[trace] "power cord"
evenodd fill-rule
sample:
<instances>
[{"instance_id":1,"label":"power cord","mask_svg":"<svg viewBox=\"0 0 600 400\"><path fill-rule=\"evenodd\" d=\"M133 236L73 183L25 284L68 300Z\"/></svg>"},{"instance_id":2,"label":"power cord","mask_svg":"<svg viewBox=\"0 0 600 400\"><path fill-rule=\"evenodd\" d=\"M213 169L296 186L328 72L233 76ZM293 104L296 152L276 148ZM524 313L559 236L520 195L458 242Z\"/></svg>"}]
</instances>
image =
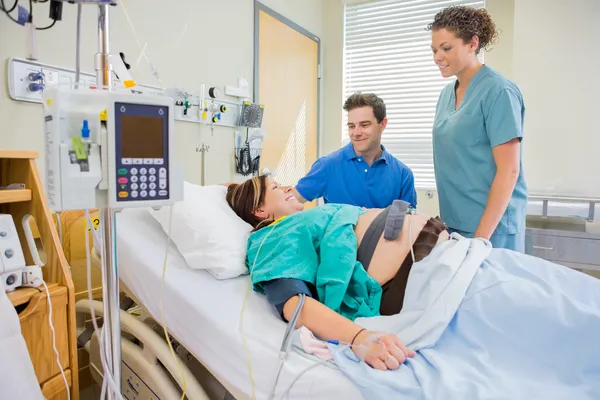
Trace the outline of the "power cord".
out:
<instances>
[{"instance_id":1,"label":"power cord","mask_svg":"<svg viewBox=\"0 0 600 400\"><path fill-rule=\"evenodd\" d=\"M13 5L10 9L11 10L7 10L5 4L4 5L4 0L2 0L0 3L2 7L2 11L6 11L4 12L8 13L12 12L16 8L18 4L18 0L15 0L14 4Z\"/></svg>"},{"instance_id":2,"label":"power cord","mask_svg":"<svg viewBox=\"0 0 600 400\"><path fill-rule=\"evenodd\" d=\"M240 315L239 323L239 327L243 342L247 358L250 382L251 382L252 400L256 400L255 393L255 383L253 377L250 354L247 342L246 336L243 329L243 319L246 306L250 291L252 287L252 283L251 278L246 292L244 298ZM263 240L258 248L257 253L254 259L253 264L249 271L250 277L255 266L259 254L263 244L272 232L276 225L285 217L280 218L275 220L270 224L272 227ZM279 378L276 378L275 385L277 380Z\"/></svg>"},{"instance_id":3,"label":"power cord","mask_svg":"<svg viewBox=\"0 0 600 400\"><path fill-rule=\"evenodd\" d=\"M89 236L87 232L88 223L95 238L95 243L101 243L94 228L88 209L84 210L87 222L84 228L85 243L86 249L87 279L88 297L93 326L98 339L98 343L101 362L103 370L103 382L100 400L104 400L106 394L107 386L108 384L110 386L116 396L117 400L123 400L123 397L119 394L120 390L114 381L114 377L110 374L106 359L106 355L104 351L104 339L105 331L104 329L100 332L97 324L95 312L92 306L93 298L92 294L91 273L90 247L89 240Z\"/></svg>"},{"instance_id":4,"label":"power cord","mask_svg":"<svg viewBox=\"0 0 600 400\"><path fill-rule=\"evenodd\" d=\"M8 9L5 4L5 0L0 0L1 11L3 11L9 19L18 24L21 25L18 19L15 19L10 13L16 9L18 5L18 0L15 0L13 6ZM33 23L33 0L29 0L29 10L28 23ZM43 27L37 27L34 29L41 31L51 29L56 24L57 20L53 18L53 20L50 25ZM45 3L50 0L41 0L37 3Z\"/></svg>"},{"instance_id":5,"label":"power cord","mask_svg":"<svg viewBox=\"0 0 600 400\"><path fill-rule=\"evenodd\" d=\"M37 278L36 281L37 283L39 281L44 286L46 293L49 310L48 316L49 320L49 324L52 332L53 347L56 357L57 364L60 370L67 392L67 396L68 400L72 399L71 398L70 393L70 388L65 374L61 364L60 357L56 344L56 333L52 321L52 304L49 289L46 283L41 279Z\"/></svg>"}]
</instances>

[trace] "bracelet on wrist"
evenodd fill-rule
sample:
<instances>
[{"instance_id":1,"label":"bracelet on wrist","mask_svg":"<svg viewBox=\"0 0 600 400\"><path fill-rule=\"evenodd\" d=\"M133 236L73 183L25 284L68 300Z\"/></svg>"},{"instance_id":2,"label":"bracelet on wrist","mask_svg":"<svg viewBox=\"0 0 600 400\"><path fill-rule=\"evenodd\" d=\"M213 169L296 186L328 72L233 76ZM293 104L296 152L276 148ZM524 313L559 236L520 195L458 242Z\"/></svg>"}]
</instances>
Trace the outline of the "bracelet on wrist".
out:
<instances>
[{"instance_id":1,"label":"bracelet on wrist","mask_svg":"<svg viewBox=\"0 0 600 400\"><path fill-rule=\"evenodd\" d=\"M354 336L352 340L350 345L353 346L354 342L360 333L366 330L366 328L363 328L359 330Z\"/></svg>"}]
</instances>

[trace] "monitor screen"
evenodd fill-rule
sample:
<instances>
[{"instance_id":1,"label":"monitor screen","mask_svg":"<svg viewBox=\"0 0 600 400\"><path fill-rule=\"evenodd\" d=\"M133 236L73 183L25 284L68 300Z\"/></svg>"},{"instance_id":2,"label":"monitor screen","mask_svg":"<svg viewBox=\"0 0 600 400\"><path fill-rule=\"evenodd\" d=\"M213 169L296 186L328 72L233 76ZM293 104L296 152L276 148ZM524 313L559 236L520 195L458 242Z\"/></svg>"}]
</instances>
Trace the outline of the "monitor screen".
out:
<instances>
[{"instance_id":1,"label":"monitor screen","mask_svg":"<svg viewBox=\"0 0 600 400\"><path fill-rule=\"evenodd\" d=\"M142 116L132 115L121 115L121 158L163 158L163 119L159 117Z\"/></svg>"}]
</instances>

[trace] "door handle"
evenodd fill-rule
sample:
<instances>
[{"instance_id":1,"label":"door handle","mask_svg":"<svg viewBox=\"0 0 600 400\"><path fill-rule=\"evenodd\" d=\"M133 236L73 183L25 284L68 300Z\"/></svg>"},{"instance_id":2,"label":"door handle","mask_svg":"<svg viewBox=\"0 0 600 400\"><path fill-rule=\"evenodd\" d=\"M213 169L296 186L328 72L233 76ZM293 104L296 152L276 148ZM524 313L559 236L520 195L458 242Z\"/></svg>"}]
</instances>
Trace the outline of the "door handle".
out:
<instances>
[{"instance_id":1,"label":"door handle","mask_svg":"<svg viewBox=\"0 0 600 400\"><path fill-rule=\"evenodd\" d=\"M544 250L552 251L553 249L553 247L539 246L533 245L534 250L535 249Z\"/></svg>"}]
</instances>

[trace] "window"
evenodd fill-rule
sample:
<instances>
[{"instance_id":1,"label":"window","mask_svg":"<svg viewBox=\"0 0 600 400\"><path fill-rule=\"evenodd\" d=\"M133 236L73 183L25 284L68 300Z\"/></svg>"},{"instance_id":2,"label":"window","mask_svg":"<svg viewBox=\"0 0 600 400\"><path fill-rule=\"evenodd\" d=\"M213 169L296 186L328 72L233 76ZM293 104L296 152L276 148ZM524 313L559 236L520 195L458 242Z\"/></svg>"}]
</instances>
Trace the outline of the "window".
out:
<instances>
[{"instance_id":1,"label":"window","mask_svg":"<svg viewBox=\"0 0 600 400\"><path fill-rule=\"evenodd\" d=\"M420 189L435 189L432 147L432 128L438 96L443 87L455 78L442 78L434 62L430 46L430 32L425 29L439 10L451 5L468 5L480 8L484 6L484 1L446 0L375 0L358 4L346 4L344 15L344 99L354 92L373 92L383 98L387 108L388 124L382 138L382 143L390 153L411 168L414 174L416 187ZM345 112L344 115L342 141L344 145L348 143Z\"/></svg>"}]
</instances>

